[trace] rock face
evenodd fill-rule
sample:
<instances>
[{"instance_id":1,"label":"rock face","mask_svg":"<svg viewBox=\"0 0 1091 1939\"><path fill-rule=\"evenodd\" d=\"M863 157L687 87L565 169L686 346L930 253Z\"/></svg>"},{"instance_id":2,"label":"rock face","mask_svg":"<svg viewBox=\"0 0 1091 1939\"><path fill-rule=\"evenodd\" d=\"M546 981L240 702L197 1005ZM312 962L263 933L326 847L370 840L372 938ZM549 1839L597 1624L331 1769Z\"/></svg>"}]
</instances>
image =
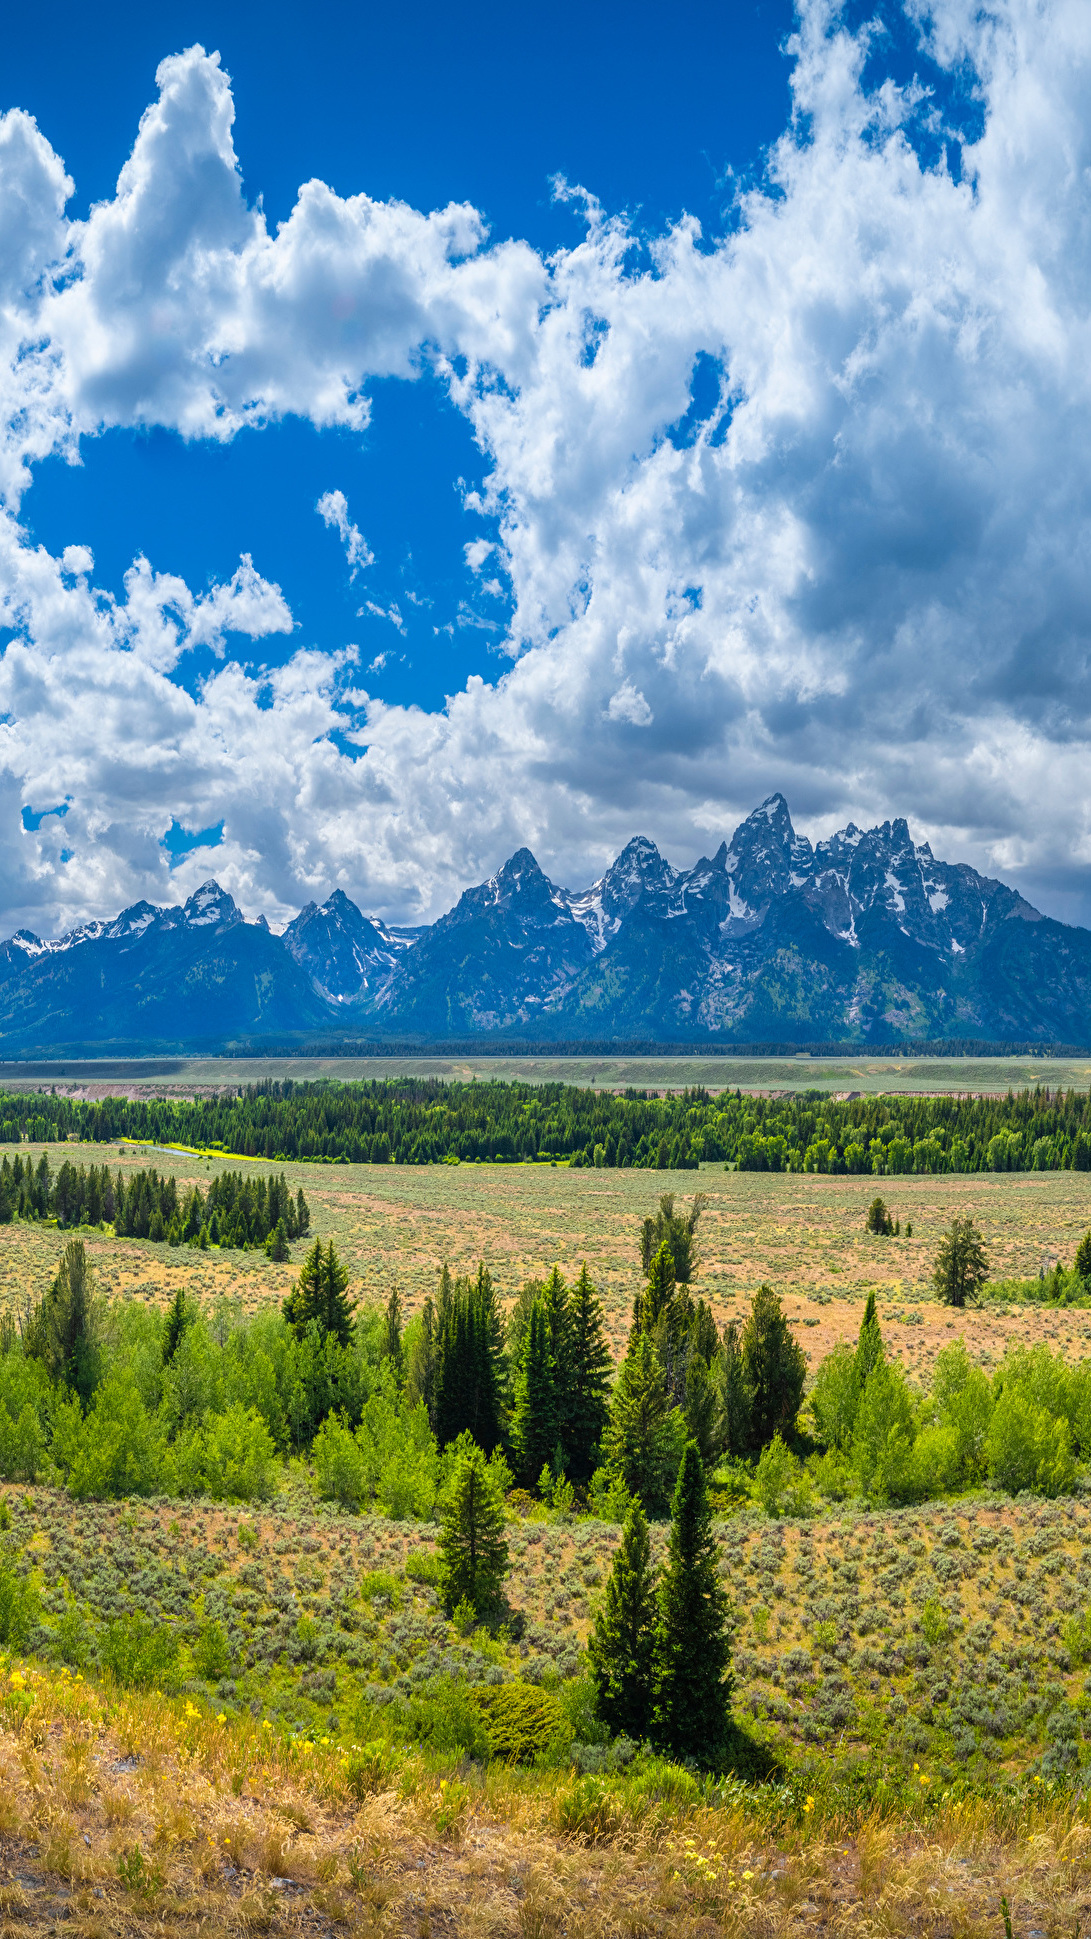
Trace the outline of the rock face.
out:
<instances>
[{"instance_id":1,"label":"rock face","mask_svg":"<svg viewBox=\"0 0 1091 1939\"><path fill-rule=\"evenodd\" d=\"M363 914L342 891L305 908L280 938L243 916L217 883L206 883L180 910L139 903L111 923L92 923L52 943L22 931L0 946L0 1055L97 1043L175 1045L330 1035L448 1040L479 1036L555 1041L616 1039L719 1043L868 1042L953 1038L1091 1044L1091 932L1046 919L1010 888L916 845L903 818L864 832L851 825L817 846L795 833L783 795L765 801L712 856L678 872L647 838L636 837L591 888L573 893L550 882L528 849L521 849L487 882L465 892L452 910L427 929L395 929Z\"/></svg>"}]
</instances>

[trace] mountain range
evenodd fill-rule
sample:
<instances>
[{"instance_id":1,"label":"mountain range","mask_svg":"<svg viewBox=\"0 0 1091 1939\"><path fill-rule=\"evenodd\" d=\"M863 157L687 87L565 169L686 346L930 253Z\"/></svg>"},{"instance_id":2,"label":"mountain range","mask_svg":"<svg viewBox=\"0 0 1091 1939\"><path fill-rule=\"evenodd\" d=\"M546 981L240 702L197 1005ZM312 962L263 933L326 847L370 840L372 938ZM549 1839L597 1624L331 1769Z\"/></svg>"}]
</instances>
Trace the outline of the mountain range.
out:
<instances>
[{"instance_id":1,"label":"mountain range","mask_svg":"<svg viewBox=\"0 0 1091 1939\"><path fill-rule=\"evenodd\" d=\"M339 889L320 906L309 903L278 937L262 918L249 923L220 885L208 881L181 908L138 903L111 922L90 922L53 942L22 929L0 946L0 1055L17 1056L103 1047L211 1047L357 1038L365 1040L710 1043L871 1043L950 1039L1091 1044L1091 932L1046 918L1010 887L962 865L938 861L901 818L866 831L850 826L815 846L795 832L784 796L774 793L711 856L680 872L644 837L634 838L593 886L574 893L551 882L525 847L429 927L397 928L365 914Z\"/></svg>"}]
</instances>

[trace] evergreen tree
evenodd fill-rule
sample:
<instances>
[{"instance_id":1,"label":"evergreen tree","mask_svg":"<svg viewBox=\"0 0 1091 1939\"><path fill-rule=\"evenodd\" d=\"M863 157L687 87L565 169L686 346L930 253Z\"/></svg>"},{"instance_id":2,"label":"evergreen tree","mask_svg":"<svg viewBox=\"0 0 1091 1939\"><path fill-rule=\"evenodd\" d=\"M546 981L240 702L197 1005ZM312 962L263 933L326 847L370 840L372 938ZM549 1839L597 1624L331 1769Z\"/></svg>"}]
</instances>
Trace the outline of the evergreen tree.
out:
<instances>
[{"instance_id":1,"label":"evergreen tree","mask_svg":"<svg viewBox=\"0 0 1091 1939\"><path fill-rule=\"evenodd\" d=\"M875 1291L871 1289L868 1294L854 1358L854 1373L858 1393L862 1393L868 1376L876 1364L883 1360L884 1352L880 1328L877 1316Z\"/></svg>"},{"instance_id":2,"label":"evergreen tree","mask_svg":"<svg viewBox=\"0 0 1091 1939\"><path fill-rule=\"evenodd\" d=\"M1083 1279L1091 1279L1091 1229L1084 1236L1077 1249L1074 1264L1075 1271Z\"/></svg>"},{"instance_id":3,"label":"evergreen tree","mask_svg":"<svg viewBox=\"0 0 1091 1939\"><path fill-rule=\"evenodd\" d=\"M869 1207L866 1219L866 1231L881 1236L891 1236L894 1232L894 1225L887 1207L881 1196L876 1196Z\"/></svg>"},{"instance_id":4,"label":"evergreen tree","mask_svg":"<svg viewBox=\"0 0 1091 1939\"><path fill-rule=\"evenodd\" d=\"M650 1260L645 1285L638 1294L634 1310L634 1325L649 1333L670 1306L675 1297L676 1277L674 1258L669 1244L665 1239Z\"/></svg>"},{"instance_id":5,"label":"evergreen tree","mask_svg":"<svg viewBox=\"0 0 1091 1939\"><path fill-rule=\"evenodd\" d=\"M594 1470L609 1416L609 1385L611 1359L605 1333L602 1307L584 1264L570 1296L571 1369L566 1408L565 1441L570 1479L587 1481Z\"/></svg>"},{"instance_id":6,"label":"evergreen tree","mask_svg":"<svg viewBox=\"0 0 1091 1939\"><path fill-rule=\"evenodd\" d=\"M428 1296L425 1301L419 1329L413 1338L410 1351L407 1381L407 1396L410 1407L423 1402L433 1429L435 1425L435 1372L436 1364L435 1309L432 1297Z\"/></svg>"},{"instance_id":7,"label":"evergreen tree","mask_svg":"<svg viewBox=\"0 0 1091 1939\"><path fill-rule=\"evenodd\" d=\"M599 1716L611 1731L639 1741L647 1737L652 1717L654 1659L657 1612L647 1522L640 1502L634 1502L629 1510L605 1590L603 1604L597 1611L587 1647Z\"/></svg>"},{"instance_id":8,"label":"evergreen tree","mask_svg":"<svg viewBox=\"0 0 1091 1939\"><path fill-rule=\"evenodd\" d=\"M298 1282L283 1303L284 1316L301 1340L313 1320L322 1336L331 1335L343 1346L349 1345L352 1333L352 1316L355 1306L346 1296L348 1276L337 1255L331 1239L324 1251L321 1241L317 1240L301 1266Z\"/></svg>"},{"instance_id":9,"label":"evergreen tree","mask_svg":"<svg viewBox=\"0 0 1091 1939\"><path fill-rule=\"evenodd\" d=\"M290 1257L290 1249L284 1218L278 1218L276 1225L266 1242L265 1252L269 1258L278 1262L287 1261ZM212 1235L210 1227L210 1240Z\"/></svg>"},{"instance_id":10,"label":"evergreen tree","mask_svg":"<svg viewBox=\"0 0 1091 1939\"><path fill-rule=\"evenodd\" d=\"M703 1465L696 1445L690 1441L684 1451L673 1498L667 1564L660 1585L656 1656L655 1737L672 1756L714 1765L723 1753L728 1728L731 1687L731 1622L728 1601L719 1579L718 1557Z\"/></svg>"},{"instance_id":11,"label":"evergreen tree","mask_svg":"<svg viewBox=\"0 0 1091 1939\"><path fill-rule=\"evenodd\" d=\"M558 1419L557 1367L551 1348L550 1317L544 1298L536 1301L532 1309L522 1362L517 1380L516 1401L512 1432L519 1478L526 1487L533 1486L544 1464L549 1465L557 1445Z\"/></svg>"},{"instance_id":12,"label":"evergreen tree","mask_svg":"<svg viewBox=\"0 0 1091 1939\"><path fill-rule=\"evenodd\" d=\"M572 1358L572 1320L570 1298L565 1280L555 1264L542 1291L541 1300L548 1330L548 1341L554 1364L555 1406L557 1439L565 1450L565 1459L562 1465L567 1470L567 1440L573 1369Z\"/></svg>"},{"instance_id":13,"label":"evergreen tree","mask_svg":"<svg viewBox=\"0 0 1091 1939\"><path fill-rule=\"evenodd\" d=\"M968 1218L955 1218L941 1242L932 1279L939 1299L947 1305L958 1308L975 1303L988 1276L988 1263L981 1234Z\"/></svg>"},{"instance_id":14,"label":"evergreen tree","mask_svg":"<svg viewBox=\"0 0 1091 1939\"><path fill-rule=\"evenodd\" d=\"M689 1357L685 1383L684 1414L687 1434L698 1446L703 1461L707 1466L713 1463L719 1450L717 1427L717 1396L708 1365L700 1355L693 1354Z\"/></svg>"},{"instance_id":15,"label":"evergreen tree","mask_svg":"<svg viewBox=\"0 0 1091 1939\"><path fill-rule=\"evenodd\" d=\"M708 1202L707 1194L696 1193L689 1213L676 1213L674 1194L661 1195L659 1213L643 1221L640 1243L642 1266L646 1276L650 1273L652 1260L662 1244L666 1243L671 1254L674 1280L687 1284L697 1271L699 1263L696 1241L697 1224ZM663 1168L664 1160L660 1147L659 1168Z\"/></svg>"},{"instance_id":16,"label":"evergreen tree","mask_svg":"<svg viewBox=\"0 0 1091 1939\"><path fill-rule=\"evenodd\" d=\"M501 1322L490 1275L482 1264L475 1283L459 1279L447 1294L441 1281L441 1299L437 1325L437 1348L435 1382L435 1432L442 1447L468 1431L479 1445L490 1451L502 1441L504 1370Z\"/></svg>"},{"instance_id":17,"label":"evergreen tree","mask_svg":"<svg viewBox=\"0 0 1091 1939\"><path fill-rule=\"evenodd\" d=\"M172 1362L185 1330L196 1320L197 1314L184 1289L179 1287L165 1317L163 1325L162 1358L164 1367Z\"/></svg>"},{"instance_id":18,"label":"evergreen tree","mask_svg":"<svg viewBox=\"0 0 1091 1939\"><path fill-rule=\"evenodd\" d=\"M605 1449L608 1467L623 1480L630 1493L640 1497L648 1514L661 1513L669 1500L677 1465L679 1446L679 1417L669 1411L665 1381L648 1335L640 1331L631 1341L614 1389Z\"/></svg>"},{"instance_id":19,"label":"evergreen tree","mask_svg":"<svg viewBox=\"0 0 1091 1939\"><path fill-rule=\"evenodd\" d=\"M53 1380L68 1386L86 1403L95 1387L98 1370L98 1309L97 1290L83 1241L71 1241L66 1247L54 1282L27 1324L26 1353L41 1359Z\"/></svg>"},{"instance_id":20,"label":"evergreen tree","mask_svg":"<svg viewBox=\"0 0 1091 1939\"><path fill-rule=\"evenodd\" d=\"M745 1453L751 1445L750 1414L750 1400L742 1357L738 1324L732 1319L725 1327L721 1352L715 1365L720 1404L720 1438L726 1453L736 1457Z\"/></svg>"},{"instance_id":21,"label":"evergreen tree","mask_svg":"<svg viewBox=\"0 0 1091 1939\"><path fill-rule=\"evenodd\" d=\"M510 1558L504 1533L504 1510L499 1490L480 1448L473 1446L458 1460L439 1542L441 1569L440 1594L449 1615L461 1602L468 1602L482 1618L498 1610Z\"/></svg>"},{"instance_id":22,"label":"evergreen tree","mask_svg":"<svg viewBox=\"0 0 1091 1939\"><path fill-rule=\"evenodd\" d=\"M390 1361L397 1384L401 1387L405 1372L402 1336L402 1309L399 1289L396 1279L392 1284L384 1315L381 1353L383 1358Z\"/></svg>"},{"instance_id":23,"label":"evergreen tree","mask_svg":"<svg viewBox=\"0 0 1091 1939\"><path fill-rule=\"evenodd\" d=\"M789 1327L778 1298L767 1285L762 1285L752 1300L752 1310L742 1335L741 1356L749 1403L751 1447L756 1450L768 1444L779 1431L784 1438L791 1433L802 1397L806 1376L806 1358Z\"/></svg>"}]
</instances>

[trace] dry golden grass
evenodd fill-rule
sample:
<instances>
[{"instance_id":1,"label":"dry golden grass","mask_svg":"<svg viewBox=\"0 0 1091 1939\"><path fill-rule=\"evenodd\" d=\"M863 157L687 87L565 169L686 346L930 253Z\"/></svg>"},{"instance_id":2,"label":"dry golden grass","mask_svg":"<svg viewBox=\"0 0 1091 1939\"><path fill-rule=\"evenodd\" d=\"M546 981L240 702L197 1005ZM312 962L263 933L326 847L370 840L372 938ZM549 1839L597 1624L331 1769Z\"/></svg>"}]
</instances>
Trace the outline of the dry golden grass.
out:
<instances>
[{"instance_id":1,"label":"dry golden grass","mask_svg":"<svg viewBox=\"0 0 1091 1939\"><path fill-rule=\"evenodd\" d=\"M347 1789L344 1762L335 1752L305 1754L242 1724L220 1724L157 1696L110 1698L64 1677L28 1676L19 1695L5 1674L0 1702L0 1935L42 1935L62 1929L89 1939L118 1934L350 1933L502 1939L634 1939L634 1935L790 1939L817 1932L853 1939L885 1935L1002 1933L1000 1894L1008 1898L1015 1932L1074 1933L1091 1912L1091 1831L1086 1804L1048 1798L1021 1808L940 1802L890 1819L831 1820L803 1809L772 1824L758 1803L681 1801L638 1810L621 1781L613 1782L612 1813L579 1817L588 1784L563 1771L523 1775L469 1767L448 1777L407 1756L393 1788L357 1798ZM133 1808L121 1824L112 1808L120 1775ZM155 1744L154 1755L133 1756L133 1739ZM73 1797L71 1770L85 1774Z\"/></svg>"}]
</instances>

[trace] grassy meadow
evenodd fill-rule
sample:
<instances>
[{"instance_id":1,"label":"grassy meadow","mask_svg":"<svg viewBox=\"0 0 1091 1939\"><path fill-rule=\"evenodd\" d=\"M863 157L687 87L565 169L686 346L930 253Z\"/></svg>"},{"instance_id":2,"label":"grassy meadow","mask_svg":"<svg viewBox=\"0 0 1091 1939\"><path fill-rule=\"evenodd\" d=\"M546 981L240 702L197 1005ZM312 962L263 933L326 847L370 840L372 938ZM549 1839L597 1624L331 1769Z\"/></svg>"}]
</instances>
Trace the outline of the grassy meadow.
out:
<instances>
[{"instance_id":1,"label":"grassy meadow","mask_svg":"<svg viewBox=\"0 0 1091 1939\"><path fill-rule=\"evenodd\" d=\"M75 1501L53 1486L4 1486L5 1539L29 1564L40 1611L27 1658L0 1657L0 1934L153 1932L560 1936L883 1934L1004 1934L1003 1893L1017 1934L1076 1934L1091 1914L1091 1805L1080 1788L1091 1699L1091 1493L1048 1501L983 1493L899 1510L829 1505L809 1519L768 1519L750 1504L717 1525L722 1573L735 1610L735 1714L742 1733L739 1776L715 1781L607 1741L593 1714L581 1654L620 1533L607 1523L523 1507L510 1520L509 1622L496 1636L447 1621L435 1590L435 1525L348 1513L316 1500L305 1465L293 1462L274 1501L241 1509L197 1500ZM875 1290L886 1351L923 1383L940 1348L959 1336L988 1371L1012 1341L1091 1355L1091 1310L999 1302L955 1314L932 1301L929 1280L938 1239L954 1215L973 1214L997 1278L1025 1277L1071 1257L1091 1218L1091 1174L1068 1172L884 1179L887 1203L913 1237L876 1238L863 1231L875 1180L808 1174L583 1172L550 1166L287 1166L288 1186L306 1192L313 1236L334 1240L356 1296L381 1301L396 1277L409 1315L419 1308L445 1258L456 1271L487 1261L505 1302L556 1262L570 1279L586 1259L619 1354L641 1278L637 1230L663 1190L708 1192L695 1291L741 1322L761 1281L775 1287L813 1368L837 1341L855 1339L867 1291ZM200 1251L84 1233L101 1290L165 1310L180 1285L205 1306L224 1298L251 1312L287 1293L308 1240L279 1266L258 1253ZM0 1301L16 1312L49 1283L65 1240L55 1226L0 1226ZM536 1739L520 1763L487 1758L490 1693L507 1684L535 1692ZM186 1185L238 1164L149 1149L68 1145L71 1162L166 1170ZM181 1643L172 1660L102 1672L102 1636L153 1639L168 1626ZM662 1557L667 1529L652 1525L653 1553Z\"/></svg>"}]
</instances>

